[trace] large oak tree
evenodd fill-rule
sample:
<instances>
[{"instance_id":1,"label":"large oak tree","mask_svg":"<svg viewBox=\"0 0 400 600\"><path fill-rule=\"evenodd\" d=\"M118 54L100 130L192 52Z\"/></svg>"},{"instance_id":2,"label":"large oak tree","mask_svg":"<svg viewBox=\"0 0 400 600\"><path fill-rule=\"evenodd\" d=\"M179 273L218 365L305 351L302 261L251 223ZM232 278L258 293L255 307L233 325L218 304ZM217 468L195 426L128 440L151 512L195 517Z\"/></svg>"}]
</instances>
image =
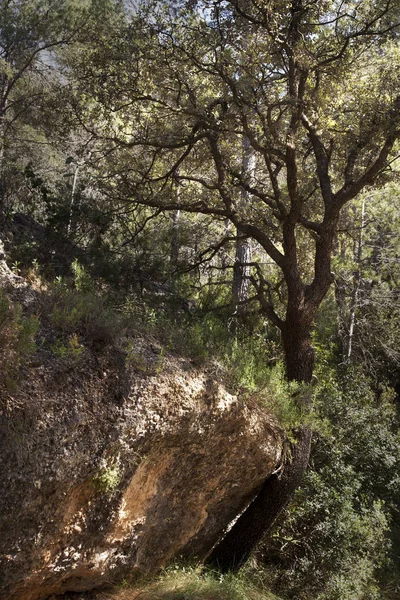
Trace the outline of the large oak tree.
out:
<instances>
[{"instance_id":1,"label":"large oak tree","mask_svg":"<svg viewBox=\"0 0 400 600\"><path fill-rule=\"evenodd\" d=\"M159 3L143 6L114 47L107 46L108 60L99 48L92 56L91 66L80 65L91 102L79 115L82 123L106 150L105 192L115 202L150 206L158 210L202 213L231 223L240 234L253 240L281 272L277 282L258 262L251 265L251 282L262 311L281 332L288 379L310 384L315 360L311 337L315 316L333 280L331 257L342 209L362 191L388 177L394 160L400 131L400 67L398 6L395 0L364 1L252 0L216 0L187 5ZM281 474L268 479L256 498L210 555L209 562L223 570L238 568L265 531L269 529L299 483L309 458L311 433L308 427L299 432L292 459ZM243 139L250 147L257 166L251 176L242 166ZM299 400L307 409L312 401L309 388ZM174 192L179 183L179 196Z\"/></svg>"}]
</instances>

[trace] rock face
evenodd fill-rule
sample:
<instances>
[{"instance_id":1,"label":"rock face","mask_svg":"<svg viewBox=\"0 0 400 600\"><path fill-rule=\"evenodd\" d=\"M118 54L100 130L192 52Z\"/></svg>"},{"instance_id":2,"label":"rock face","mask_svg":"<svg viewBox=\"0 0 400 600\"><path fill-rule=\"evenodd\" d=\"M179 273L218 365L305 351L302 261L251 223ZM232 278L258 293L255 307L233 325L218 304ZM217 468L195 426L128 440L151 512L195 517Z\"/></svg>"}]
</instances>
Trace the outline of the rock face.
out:
<instances>
[{"instance_id":1,"label":"rock face","mask_svg":"<svg viewBox=\"0 0 400 600\"><path fill-rule=\"evenodd\" d=\"M121 580L133 572L153 572L176 556L204 558L229 523L244 508L279 461L282 445L282 433L272 419L259 407L230 394L220 385L216 374L201 372L182 359L162 358L157 350L137 339L134 365L117 351L109 349L97 354L88 352L76 363L38 354L27 370L17 393L2 395L0 407L0 478L2 485L0 500L0 600L38 600L67 591L83 591Z\"/></svg>"}]
</instances>

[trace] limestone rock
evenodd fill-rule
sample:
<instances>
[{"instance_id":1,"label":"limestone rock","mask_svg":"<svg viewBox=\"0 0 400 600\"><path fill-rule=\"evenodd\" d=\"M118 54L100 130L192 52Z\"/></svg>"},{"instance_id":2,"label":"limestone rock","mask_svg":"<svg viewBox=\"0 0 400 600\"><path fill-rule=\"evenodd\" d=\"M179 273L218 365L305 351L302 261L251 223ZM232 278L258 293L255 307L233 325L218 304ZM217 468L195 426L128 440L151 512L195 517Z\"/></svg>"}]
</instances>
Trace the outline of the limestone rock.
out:
<instances>
[{"instance_id":1,"label":"limestone rock","mask_svg":"<svg viewBox=\"0 0 400 600\"><path fill-rule=\"evenodd\" d=\"M217 374L201 371L183 359L163 357L160 368L148 370L127 364L122 354L111 348L97 355L89 353L76 365L39 353L27 371L18 391L0 398L0 478L2 485L0 500L0 600L40 600L65 591L83 591L121 580L133 572L154 572L176 556L203 558L216 542L224 529L244 508L279 461L282 447L282 432L265 410L227 392L219 382ZM142 340L137 340L137 354L145 365L154 351Z\"/></svg>"}]
</instances>

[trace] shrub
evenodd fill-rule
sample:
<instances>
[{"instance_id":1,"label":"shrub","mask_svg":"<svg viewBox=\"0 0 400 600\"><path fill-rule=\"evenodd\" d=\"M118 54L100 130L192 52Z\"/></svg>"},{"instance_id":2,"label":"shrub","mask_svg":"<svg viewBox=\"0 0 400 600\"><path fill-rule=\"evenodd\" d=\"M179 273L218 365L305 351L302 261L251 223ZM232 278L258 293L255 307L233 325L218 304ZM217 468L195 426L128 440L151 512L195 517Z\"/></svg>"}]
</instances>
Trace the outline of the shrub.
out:
<instances>
[{"instance_id":1,"label":"shrub","mask_svg":"<svg viewBox=\"0 0 400 600\"><path fill-rule=\"evenodd\" d=\"M20 305L11 303L4 293L0 291L0 362L1 366L0 377L0 386L10 390L14 388L18 381L20 373L22 367L29 359L36 350L35 337L39 328L39 318L35 315L24 315Z\"/></svg>"},{"instance_id":2,"label":"shrub","mask_svg":"<svg viewBox=\"0 0 400 600\"><path fill-rule=\"evenodd\" d=\"M107 305L106 301L103 297L92 292L84 292L77 289L69 289L63 281L59 280L52 287L49 296L44 300L43 313L50 313L50 322L63 334L70 337L66 346L70 345L74 335L78 338L84 336L90 342L106 345L114 343L124 330L125 324L123 318Z\"/></svg>"},{"instance_id":3,"label":"shrub","mask_svg":"<svg viewBox=\"0 0 400 600\"><path fill-rule=\"evenodd\" d=\"M121 479L121 473L120 469L118 465L113 465L106 467L102 468L99 473L95 476L93 480L93 484L96 490L100 492L110 493L114 491L117 487Z\"/></svg>"},{"instance_id":4,"label":"shrub","mask_svg":"<svg viewBox=\"0 0 400 600\"><path fill-rule=\"evenodd\" d=\"M391 550L390 531L391 521L396 515L399 492L399 473L400 459L398 425L393 398L387 391L377 395L369 381L356 369L347 370L342 377L324 366L318 372L319 383L316 389L315 400L320 422L319 433L315 434L310 467L303 482L273 538L263 543L259 556L274 580L274 589L285 598L303 598L309 600L377 600L382 598L381 583L381 569L389 563Z\"/></svg>"},{"instance_id":5,"label":"shrub","mask_svg":"<svg viewBox=\"0 0 400 600\"><path fill-rule=\"evenodd\" d=\"M76 259L71 263L71 268L73 275L75 287L78 290L85 293L89 293L94 291L94 282L84 267Z\"/></svg>"},{"instance_id":6,"label":"shrub","mask_svg":"<svg viewBox=\"0 0 400 600\"><path fill-rule=\"evenodd\" d=\"M81 357L83 352L83 346L80 344L78 334L70 335L66 344L65 345L61 339L57 339L55 343L51 345L51 349L54 355L60 358L65 359L69 359L76 363Z\"/></svg>"}]
</instances>

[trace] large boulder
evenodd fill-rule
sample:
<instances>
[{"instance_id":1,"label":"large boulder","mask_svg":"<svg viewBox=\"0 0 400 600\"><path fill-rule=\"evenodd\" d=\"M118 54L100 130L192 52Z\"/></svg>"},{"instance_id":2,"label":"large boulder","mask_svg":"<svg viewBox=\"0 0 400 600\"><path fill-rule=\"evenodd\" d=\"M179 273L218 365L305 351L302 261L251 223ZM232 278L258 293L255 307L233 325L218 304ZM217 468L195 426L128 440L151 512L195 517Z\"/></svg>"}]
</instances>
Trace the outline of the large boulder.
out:
<instances>
[{"instance_id":1,"label":"large boulder","mask_svg":"<svg viewBox=\"0 0 400 600\"><path fill-rule=\"evenodd\" d=\"M138 338L129 360L120 352L110 347L100 353L88 352L77 361L58 359L42 350L36 354L17 389L3 394L0 400L0 478L2 485L0 500L0 600L38 600L67 591L83 591L121 580L133 573L154 572L176 556L203 558L220 537L226 527L246 506L280 460L283 438L281 430L265 410L256 403L228 393L219 382L218 370L204 372L180 358L165 358L158 348Z\"/></svg>"}]
</instances>

